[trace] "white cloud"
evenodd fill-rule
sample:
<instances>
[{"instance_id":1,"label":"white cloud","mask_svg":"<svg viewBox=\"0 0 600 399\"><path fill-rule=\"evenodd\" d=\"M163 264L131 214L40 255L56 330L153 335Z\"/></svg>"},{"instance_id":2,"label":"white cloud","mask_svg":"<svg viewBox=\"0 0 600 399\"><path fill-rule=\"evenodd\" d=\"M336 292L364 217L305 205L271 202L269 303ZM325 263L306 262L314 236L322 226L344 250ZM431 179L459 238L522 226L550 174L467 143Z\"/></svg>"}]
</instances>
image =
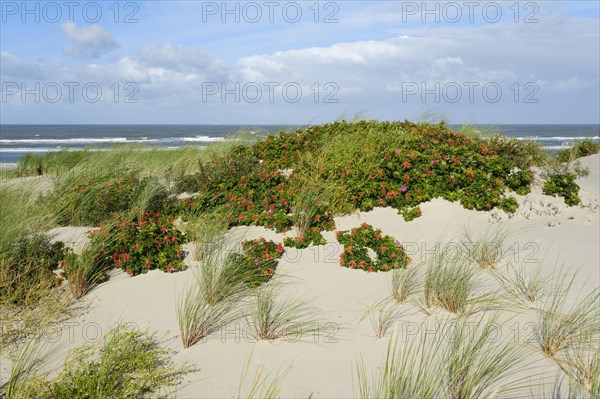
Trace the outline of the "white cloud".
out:
<instances>
[{"instance_id":1,"label":"white cloud","mask_svg":"<svg viewBox=\"0 0 600 399\"><path fill-rule=\"evenodd\" d=\"M38 64L30 61L23 60L7 52L0 52L0 65L2 66L0 70L3 77L32 78L40 77L41 73Z\"/></svg>"},{"instance_id":2,"label":"white cloud","mask_svg":"<svg viewBox=\"0 0 600 399\"><path fill-rule=\"evenodd\" d=\"M116 49L120 47L118 43L112 38L110 34L99 25L91 25L85 28L78 28L74 22L67 22L61 26L64 34L72 45L64 49L64 54L79 58L97 58L104 54Z\"/></svg>"}]
</instances>

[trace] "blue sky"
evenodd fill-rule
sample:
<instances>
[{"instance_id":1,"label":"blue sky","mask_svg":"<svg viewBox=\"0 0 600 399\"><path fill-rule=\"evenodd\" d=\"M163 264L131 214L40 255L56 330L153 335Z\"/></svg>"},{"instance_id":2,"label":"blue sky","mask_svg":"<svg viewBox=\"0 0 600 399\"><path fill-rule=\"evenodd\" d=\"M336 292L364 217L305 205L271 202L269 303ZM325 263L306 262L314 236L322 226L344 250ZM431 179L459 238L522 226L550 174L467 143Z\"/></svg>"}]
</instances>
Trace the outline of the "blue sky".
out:
<instances>
[{"instance_id":1,"label":"blue sky","mask_svg":"<svg viewBox=\"0 0 600 399\"><path fill-rule=\"evenodd\" d=\"M374 119L417 119L427 114L444 115L452 123L600 123L600 14L598 1L559 2L475 1L321 1L288 2L268 1L245 2L155 1L41 2L1 1L0 46L1 111L0 123L122 123L239 124L320 123L357 114Z\"/></svg>"}]
</instances>

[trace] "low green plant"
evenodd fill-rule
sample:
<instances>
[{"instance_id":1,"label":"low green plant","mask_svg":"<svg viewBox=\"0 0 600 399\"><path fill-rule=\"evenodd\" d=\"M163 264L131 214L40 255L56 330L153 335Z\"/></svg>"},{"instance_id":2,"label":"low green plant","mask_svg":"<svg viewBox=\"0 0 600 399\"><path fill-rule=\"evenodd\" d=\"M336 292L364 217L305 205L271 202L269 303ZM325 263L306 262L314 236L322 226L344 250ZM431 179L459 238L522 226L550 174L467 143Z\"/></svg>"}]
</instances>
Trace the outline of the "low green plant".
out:
<instances>
[{"instance_id":1,"label":"low green plant","mask_svg":"<svg viewBox=\"0 0 600 399\"><path fill-rule=\"evenodd\" d=\"M531 192L531 188L530 187L534 180L534 173L529 170L517 170L519 171L514 171L507 177L506 182L508 187L515 192L520 195L525 195Z\"/></svg>"},{"instance_id":2,"label":"low green plant","mask_svg":"<svg viewBox=\"0 0 600 399\"><path fill-rule=\"evenodd\" d=\"M46 234L34 233L32 234L24 234L14 241L12 248L8 249L0 258L0 303L10 303L18 305L33 305L46 295L49 290L61 283L54 271L59 265L59 261L63 258L66 251L62 242L51 243Z\"/></svg>"},{"instance_id":3,"label":"low green plant","mask_svg":"<svg viewBox=\"0 0 600 399\"><path fill-rule=\"evenodd\" d=\"M591 155L600 152L600 142L591 138L587 138L585 139L576 141L571 148L560 150L556 155L557 159L561 162L571 162L579 158Z\"/></svg>"},{"instance_id":4,"label":"low green plant","mask_svg":"<svg viewBox=\"0 0 600 399\"><path fill-rule=\"evenodd\" d=\"M370 225L363 223L362 225L349 231L338 231L336 234L338 242L344 245L344 250L340 257L340 264L345 267L362 269L368 272L379 271L388 271L394 269L406 267L411 259L406 255L402 245L390 236L383 236L381 230L375 229ZM368 249L373 250L377 257L374 261L368 254Z\"/></svg>"},{"instance_id":5,"label":"low green plant","mask_svg":"<svg viewBox=\"0 0 600 399\"><path fill-rule=\"evenodd\" d=\"M416 206L418 207L408 208L404 209L400 211L405 221L409 222L421 216L422 214L420 207Z\"/></svg>"},{"instance_id":6,"label":"low green plant","mask_svg":"<svg viewBox=\"0 0 600 399\"><path fill-rule=\"evenodd\" d=\"M188 366L173 366L169 351L161 347L157 337L146 332L127 328L125 324L120 324L112 329L97 343L84 345L71 351L65 362L64 368L55 379L46 382L45 386L30 397L34 399L91 398L97 399L104 398L145 398L167 395L171 389L177 385L185 375L196 370Z\"/></svg>"},{"instance_id":7,"label":"low green plant","mask_svg":"<svg viewBox=\"0 0 600 399\"><path fill-rule=\"evenodd\" d=\"M95 260L98 264L97 269L110 269L114 267L121 268L131 275L145 273L149 270L157 269L167 272L176 272L186 269L182 260L184 256L182 245L185 240L184 235L175 227L173 218L163 215L158 212L147 212L140 217L131 217L126 214L115 214L110 221L100 224L100 229L91 231L90 234Z\"/></svg>"},{"instance_id":8,"label":"low green plant","mask_svg":"<svg viewBox=\"0 0 600 399\"><path fill-rule=\"evenodd\" d=\"M265 283L271 279L275 272L278 263L278 259L282 256L284 249L281 243L277 244L270 240L268 241L261 237L261 238L242 242L243 254L232 254L231 257L238 259L234 261L239 263L244 266L240 277L244 282L250 286L255 287Z\"/></svg>"},{"instance_id":9,"label":"low green plant","mask_svg":"<svg viewBox=\"0 0 600 399\"><path fill-rule=\"evenodd\" d=\"M565 173L563 174L552 174L548 176L543 188L543 193L547 195L558 196L563 197L566 204L570 206L578 205L581 201L578 195L579 191L579 185L575 182L576 176L571 173Z\"/></svg>"}]
</instances>

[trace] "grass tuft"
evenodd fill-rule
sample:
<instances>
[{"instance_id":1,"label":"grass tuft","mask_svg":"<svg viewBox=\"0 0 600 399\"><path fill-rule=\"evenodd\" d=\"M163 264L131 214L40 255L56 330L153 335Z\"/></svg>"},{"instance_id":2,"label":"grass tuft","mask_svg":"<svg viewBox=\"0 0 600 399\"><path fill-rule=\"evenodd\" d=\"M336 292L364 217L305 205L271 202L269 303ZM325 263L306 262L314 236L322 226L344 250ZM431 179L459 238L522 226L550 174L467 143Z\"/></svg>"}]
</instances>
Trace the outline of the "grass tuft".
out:
<instances>
[{"instance_id":1,"label":"grass tuft","mask_svg":"<svg viewBox=\"0 0 600 399\"><path fill-rule=\"evenodd\" d=\"M274 373L270 372L265 372L263 365L259 365L255 371L254 375L251 380L246 394L242 395L242 390L247 383L248 375L252 358L252 353L248 358L244 366L238 389L237 399L245 398L250 399L275 399L280 398L283 383L287 376L290 370L290 367L283 370L279 370Z\"/></svg>"},{"instance_id":2,"label":"grass tuft","mask_svg":"<svg viewBox=\"0 0 600 399\"><path fill-rule=\"evenodd\" d=\"M398 303L402 304L406 302L409 296L415 292L419 284L417 277L417 273L418 269L415 267L402 269L394 269L392 273L392 296Z\"/></svg>"},{"instance_id":3,"label":"grass tuft","mask_svg":"<svg viewBox=\"0 0 600 399\"><path fill-rule=\"evenodd\" d=\"M248 327L248 332L254 339L261 340L273 340L281 338L295 340L301 339L306 335L314 332L317 324L313 317L313 310L309 308L305 302L296 298L292 298L280 299L280 288L272 284L257 288L254 292L254 297L250 304L249 310L246 316L246 320Z\"/></svg>"}]
</instances>

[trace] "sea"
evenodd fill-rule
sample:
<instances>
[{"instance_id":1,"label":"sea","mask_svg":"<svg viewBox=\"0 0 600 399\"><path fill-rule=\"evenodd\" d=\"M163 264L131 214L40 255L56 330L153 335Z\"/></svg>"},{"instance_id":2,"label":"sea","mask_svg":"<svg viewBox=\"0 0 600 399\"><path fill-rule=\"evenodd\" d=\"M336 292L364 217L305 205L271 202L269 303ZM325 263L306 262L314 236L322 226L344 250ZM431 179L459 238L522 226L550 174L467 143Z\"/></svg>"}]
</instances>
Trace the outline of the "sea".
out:
<instances>
[{"instance_id":1,"label":"sea","mask_svg":"<svg viewBox=\"0 0 600 399\"><path fill-rule=\"evenodd\" d=\"M43 153L52 151L89 149L99 151L106 150L115 145L126 145L130 144L167 149L189 146L205 147L214 141L232 140L237 132L252 132L259 135L293 130L305 126L299 125L130 125L0 125L0 163L14 163L27 153ZM589 138L597 141L600 137L600 125L596 124L504 124L502 125L479 125L475 128L483 132L495 131L505 136L514 137L521 140L528 139L539 141L547 150L556 151L569 146L578 140ZM450 125L451 128L458 130L461 125Z\"/></svg>"}]
</instances>

